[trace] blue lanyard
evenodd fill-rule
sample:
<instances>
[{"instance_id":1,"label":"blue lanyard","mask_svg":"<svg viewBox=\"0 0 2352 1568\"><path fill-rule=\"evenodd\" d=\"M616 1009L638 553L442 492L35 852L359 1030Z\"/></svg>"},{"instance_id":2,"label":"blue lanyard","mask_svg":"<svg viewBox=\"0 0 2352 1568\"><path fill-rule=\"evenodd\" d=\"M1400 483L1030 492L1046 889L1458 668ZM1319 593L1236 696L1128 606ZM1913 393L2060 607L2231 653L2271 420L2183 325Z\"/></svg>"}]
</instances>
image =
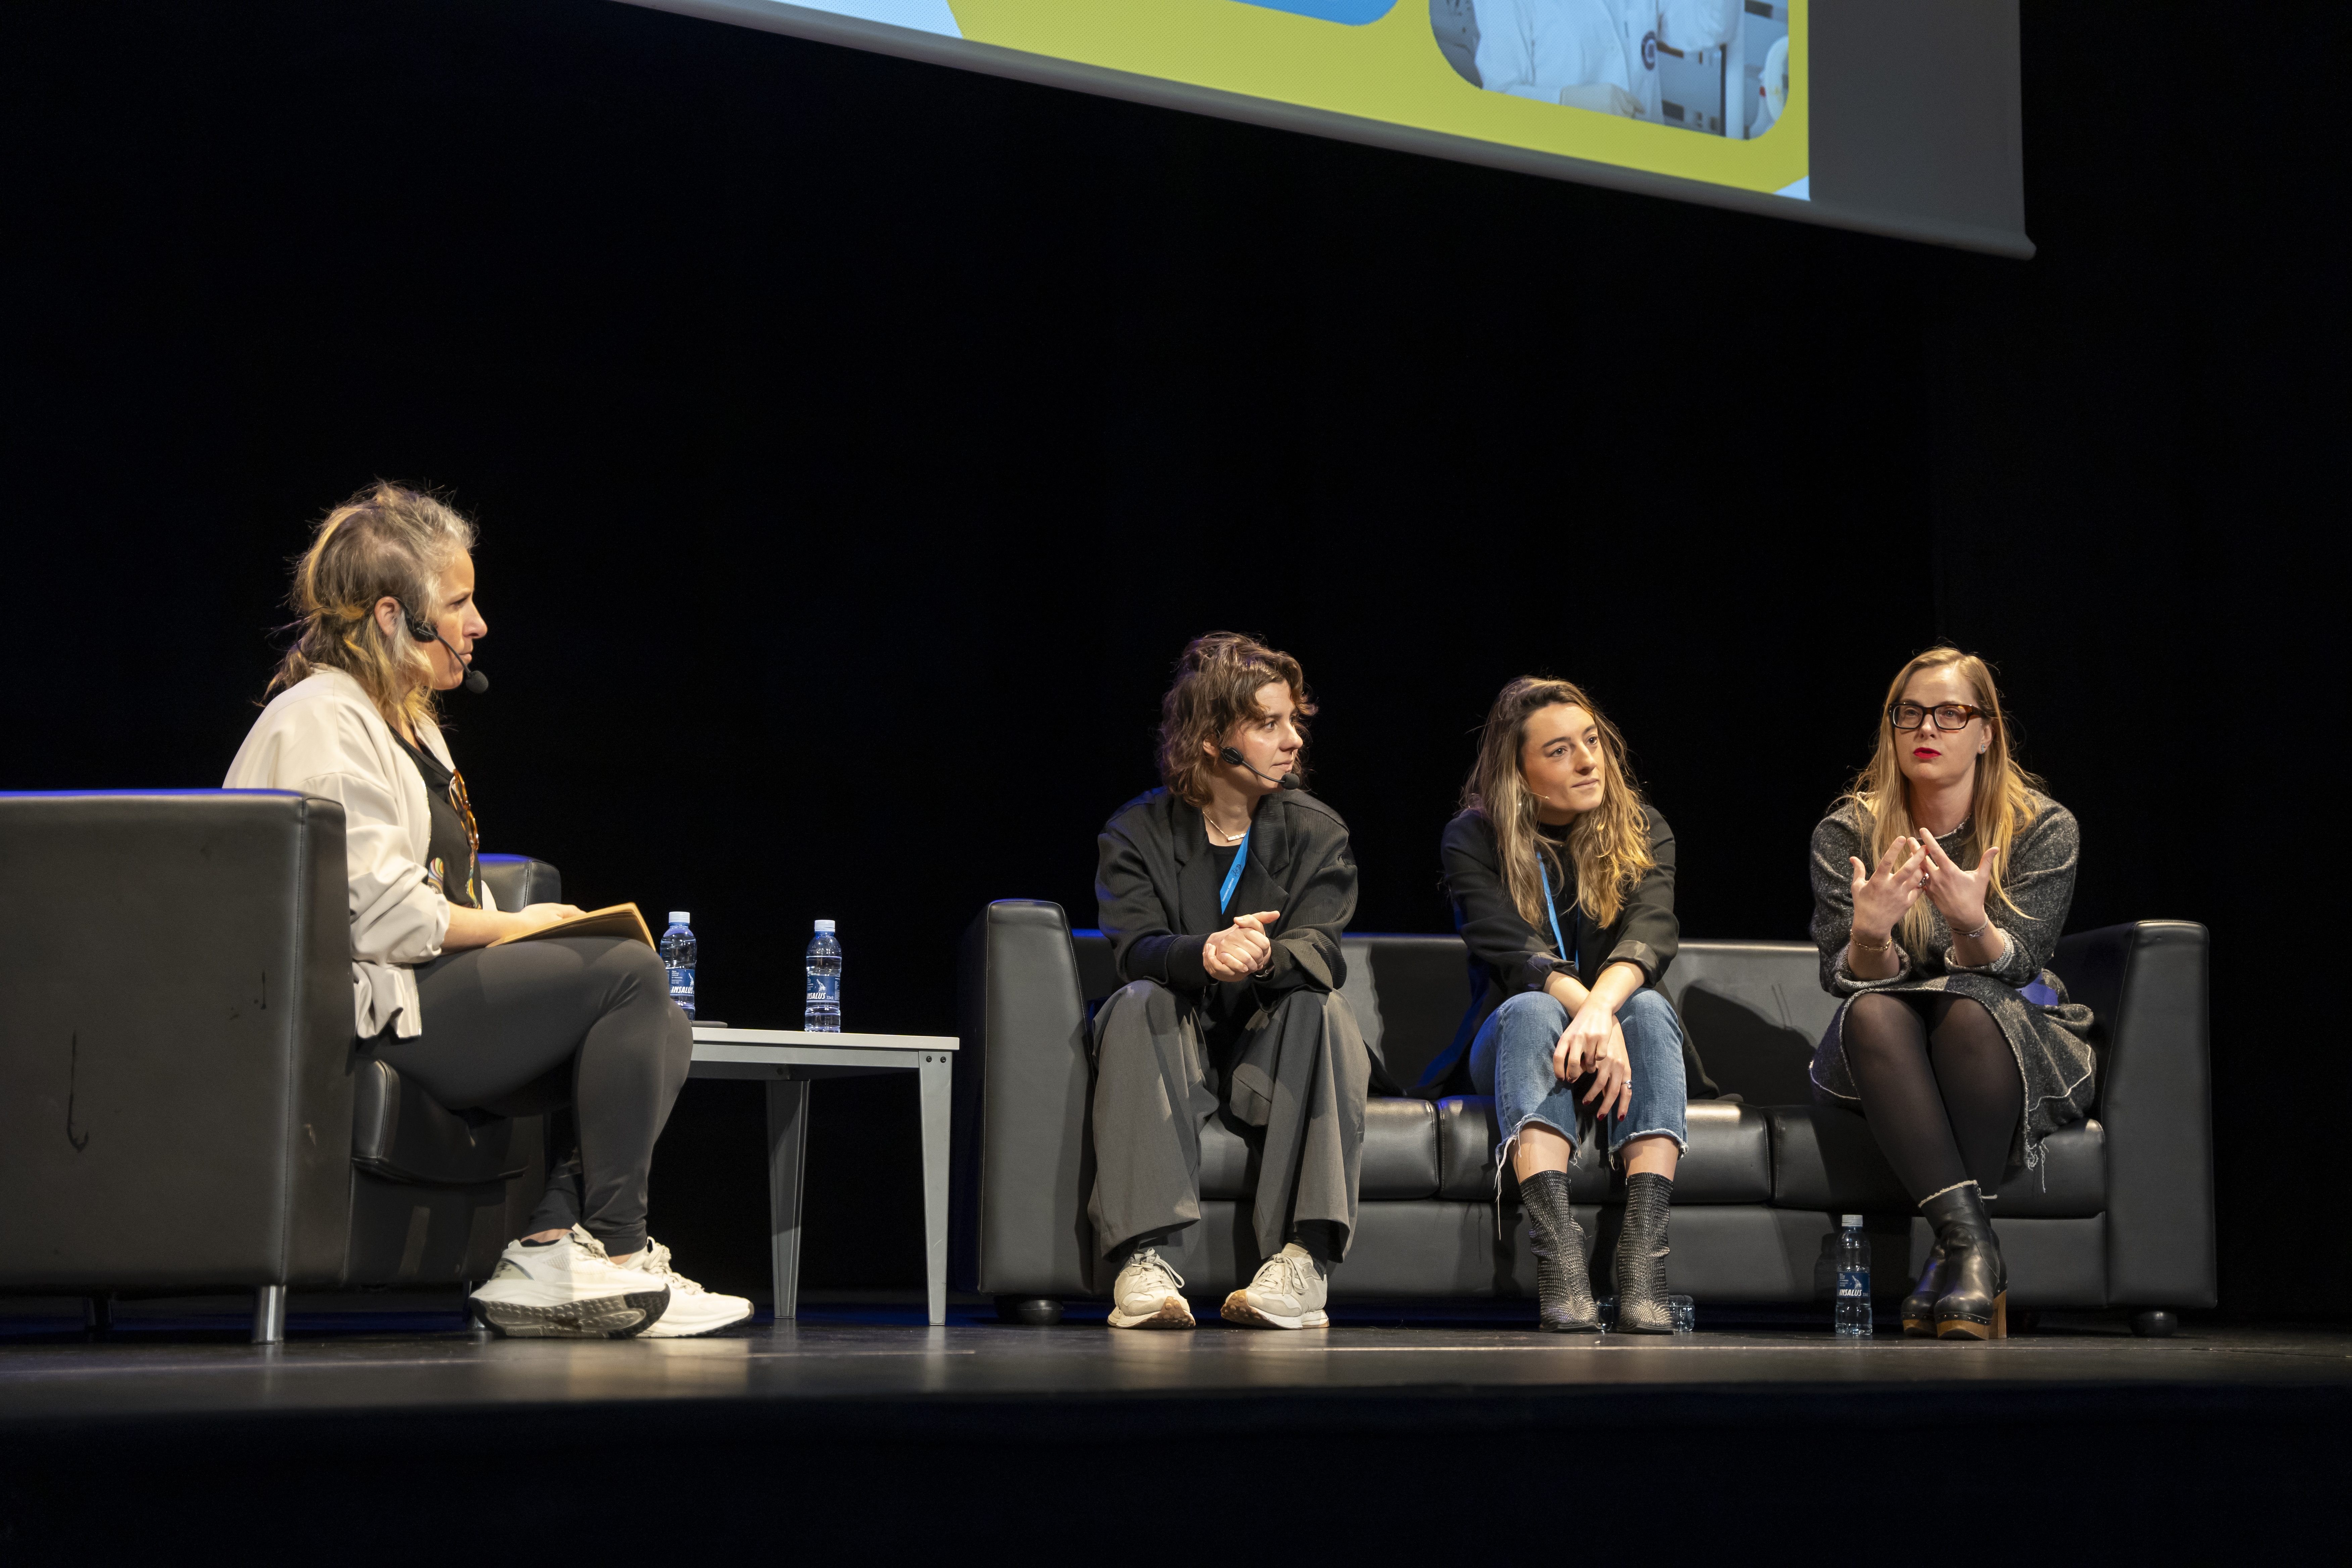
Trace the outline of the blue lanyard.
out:
<instances>
[{"instance_id":1,"label":"blue lanyard","mask_svg":"<svg viewBox=\"0 0 2352 1568\"><path fill-rule=\"evenodd\" d=\"M1245 860L1249 831L1245 830L1235 847L1234 858L1221 888L1219 908L1221 915L1225 911L1236 889Z\"/></svg>"},{"instance_id":2,"label":"blue lanyard","mask_svg":"<svg viewBox=\"0 0 2352 1568\"><path fill-rule=\"evenodd\" d=\"M1562 939L1549 877L1542 858L1538 855L1538 863L1539 881L1543 889L1547 912L1555 942L1555 951L1558 955L1580 970L1580 965Z\"/></svg>"}]
</instances>

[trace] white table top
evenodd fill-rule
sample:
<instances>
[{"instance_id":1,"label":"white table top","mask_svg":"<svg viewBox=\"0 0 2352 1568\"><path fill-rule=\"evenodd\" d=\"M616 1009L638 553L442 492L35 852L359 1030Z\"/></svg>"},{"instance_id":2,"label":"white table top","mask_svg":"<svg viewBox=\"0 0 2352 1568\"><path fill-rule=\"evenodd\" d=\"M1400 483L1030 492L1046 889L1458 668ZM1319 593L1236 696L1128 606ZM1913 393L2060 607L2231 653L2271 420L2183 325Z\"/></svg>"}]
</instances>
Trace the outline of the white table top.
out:
<instances>
[{"instance_id":1,"label":"white table top","mask_svg":"<svg viewBox=\"0 0 2352 1568\"><path fill-rule=\"evenodd\" d=\"M955 1051L960 1044L958 1037L738 1028L696 1025L692 1033L698 1057L706 1045L741 1047L813 1047L832 1050L899 1050ZM740 1059L743 1054L740 1050L723 1053Z\"/></svg>"}]
</instances>

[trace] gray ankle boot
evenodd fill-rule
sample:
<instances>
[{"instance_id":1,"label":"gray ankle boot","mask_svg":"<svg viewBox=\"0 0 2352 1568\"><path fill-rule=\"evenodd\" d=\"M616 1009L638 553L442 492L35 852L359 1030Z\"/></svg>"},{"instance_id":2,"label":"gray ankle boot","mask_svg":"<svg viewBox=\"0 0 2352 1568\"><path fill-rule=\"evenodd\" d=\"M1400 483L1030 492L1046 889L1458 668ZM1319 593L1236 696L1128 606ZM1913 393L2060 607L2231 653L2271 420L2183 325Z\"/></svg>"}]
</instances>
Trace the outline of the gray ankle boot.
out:
<instances>
[{"instance_id":1,"label":"gray ankle boot","mask_svg":"<svg viewBox=\"0 0 2352 1568\"><path fill-rule=\"evenodd\" d=\"M1528 1220L1538 1267L1539 1327L1547 1331L1597 1331L1599 1321L1585 1257L1583 1233L1573 1215L1570 1199L1571 1181L1566 1173L1544 1171L1520 1182L1521 1204Z\"/></svg>"},{"instance_id":2,"label":"gray ankle boot","mask_svg":"<svg viewBox=\"0 0 2352 1568\"><path fill-rule=\"evenodd\" d=\"M1673 1328L1663 1263L1668 1253L1667 1237L1673 1179L1652 1173L1639 1173L1628 1178L1622 1226L1615 1254L1614 1272L1617 1294L1617 1328L1620 1332L1670 1333Z\"/></svg>"}]
</instances>

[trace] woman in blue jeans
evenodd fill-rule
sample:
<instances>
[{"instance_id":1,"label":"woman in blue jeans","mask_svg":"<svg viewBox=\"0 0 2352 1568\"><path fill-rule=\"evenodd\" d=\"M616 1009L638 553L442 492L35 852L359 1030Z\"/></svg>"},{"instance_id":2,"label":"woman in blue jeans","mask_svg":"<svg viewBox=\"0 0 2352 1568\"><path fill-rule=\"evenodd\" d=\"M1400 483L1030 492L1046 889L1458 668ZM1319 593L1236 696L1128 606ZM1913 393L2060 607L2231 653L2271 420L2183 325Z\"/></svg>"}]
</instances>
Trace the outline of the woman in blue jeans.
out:
<instances>
[{"instance_id":1,"label":"woman in blue jeans","mask_svg":"<svg viewBox=\"0 0 2352 1568\"><path fill-rule=\"evenodd\" d=\"M1511 1156L1538 1263L1539 1323L1547 1331L1575 1331L1599 1328L1581 1228L1570 1209L1569 1167L1580 1136L1601 1136L1626 1174L1626 1205L1614 1265L1621 1331L1670 1332L1664 1269L1673 1180L1685 1141L1684 1043L1675 1013L1656 988L1677 947L1678 925L1673 908L1674 838L1663 817L1644 803L1624 770L1622 738L1579 688L1567 681L1523 678L1506 686L1490 710L1462 811L1446 826L1440 852L1460 931L1486 980L1475 1036L1433 1065L1423 1087L1458 1093L1454 1079L1496 1100L1502 1147Z\"/></svg>"}]
</instances>

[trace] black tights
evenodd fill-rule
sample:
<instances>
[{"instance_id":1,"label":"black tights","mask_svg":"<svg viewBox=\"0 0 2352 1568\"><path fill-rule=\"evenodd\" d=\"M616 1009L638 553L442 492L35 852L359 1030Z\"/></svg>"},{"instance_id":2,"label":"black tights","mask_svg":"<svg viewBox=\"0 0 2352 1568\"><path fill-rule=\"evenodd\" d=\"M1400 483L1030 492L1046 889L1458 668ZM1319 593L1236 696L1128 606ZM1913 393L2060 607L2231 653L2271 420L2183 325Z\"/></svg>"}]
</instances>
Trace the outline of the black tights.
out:
<instances>
[{"instance_id":1,"label":"black tights","mask_svg":"<svg viewBox=\"0 0 2352 1568\"><path fill-rule=\"evenodd\" d=\"M1843 1016L1842 1038L1845 1059L1858 1087L1864 1111L1894 1171L1915 1202L1973 1179L1989 1197L1998 1189L2022 1110L2022 1085L2017 1061L1997 1023L1981 1005L1969 998L1939 993L1900 994L1872 993L1856 997Z\"/></svg>"}]
</instances>

